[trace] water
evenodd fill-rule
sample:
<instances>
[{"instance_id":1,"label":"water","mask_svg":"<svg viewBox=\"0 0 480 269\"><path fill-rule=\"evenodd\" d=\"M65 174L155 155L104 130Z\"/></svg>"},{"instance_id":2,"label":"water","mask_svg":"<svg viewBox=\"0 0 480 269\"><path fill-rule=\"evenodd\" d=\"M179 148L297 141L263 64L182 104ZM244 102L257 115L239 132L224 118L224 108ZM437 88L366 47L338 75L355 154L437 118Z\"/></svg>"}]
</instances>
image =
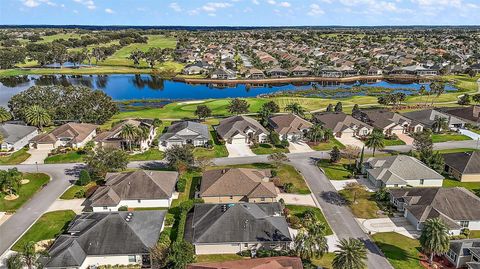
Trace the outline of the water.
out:
<instances>
[{"instance_id":1,"label":"water","mask_svg":"<svg viewBox=\"0 0 480 269\"><path fill-rule=\"evenodd\" d=\"M35 85L82 85L101 90L105 92L115 100L120 101L150 99L175 100L184 100L237 97L251 97L289 90L304 90L312 88L312 83L256 85L244 84L229 85L203 84L190 84L169 80L165 80L155 76L126 74L128 75L71 75L25 76L0 78L0 105L5 106L12 96ZM394 83L386 81L358 81L350 83L327 82L321 83L315 83L318 89L334 91L339 88L347 89L362 85L374 87L382 87L409 94L415 93L424 84L429 91L429 84L413 83ZM358 92L352 93L339 91L338 95L332 94L321 94L317 96L344 97L352 95L362 95L366 93ZM454 86L446 84L446 91L455 91Z\"/></svg>"}]
</instances>

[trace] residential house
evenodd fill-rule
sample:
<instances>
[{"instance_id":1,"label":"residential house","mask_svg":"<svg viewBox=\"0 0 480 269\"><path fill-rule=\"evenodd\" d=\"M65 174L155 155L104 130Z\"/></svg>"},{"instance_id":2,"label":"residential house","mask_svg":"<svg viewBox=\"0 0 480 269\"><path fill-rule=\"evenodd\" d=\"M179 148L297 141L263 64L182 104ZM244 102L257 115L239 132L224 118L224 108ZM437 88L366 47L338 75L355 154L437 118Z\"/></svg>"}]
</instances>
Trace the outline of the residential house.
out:
<instances>
[{"instance_id":1,"label":"residential house","mask_svg":"<svg viewBox=\"0 0 480 269\"><path fill-rule=\"evenodd\" d=\"M460 118L455 116L449 115L440 111L436 109L427 109L425 110L420 110L403 113L401 115L409 119L413 122L423 124L424 128L428 128L433 129L435 122L436 118L446 118L447 122L449 128L456 128L463 127L466 122Z\"/></svg>"},{"instance_id":2,"label":"residential house","mask_svg":"<svg viewBox=\"0 0 480 269\"><path fill-rule=\"evenodd\" d=\"M206 254L234 254L246 250L270 249L277 250L284 250L289 248L292 242L292 238L285 218L282 214L280 203L234 203L232 204L196 204L192 212L187 215L185 234L185 239L193 244L197 255Z\"/></svg>"},{"instance_id":3,"label":"residential house","mask_svg":"<svg viewBox=\"0 0 480 269\"><path fill-rule=\"evenodd\" d=\"M2 138L1 145L1 151L16 151L21 149L28 145L31 140L38 135L38 130L36 127L17 124L4 123L0 125L0 134Z\"/></svg>"},{"instance_id":4,"label":"residential house","mask_svg":"<svg viewBox=\"0 0 480 269\"><path fill-rule=\"evenodd\" d=\"M314 114L314 120L322 125L326 129L331 129L334 135L339 138L346 137L366 137L373 131L373 127L363 122L358 120L351 116L342 112L324 112Z\"/></svg>"},{"instance_id":5,"label":"residential house","mask_svg":"<svg viewBox=\"0 0 480 269\"><path fill-rule=\"evenodd\" d=\"M445 162L445 172L452 176L456 179L462 182L480 182L480 151L475 151L473 152L467 152L449 153L443 155Z\"/></svg>"},{"instance_id":6,"label":"residential house","mask_svg":"<svg viewBox=\"0 0 480 269\"><path fill-rule=\"evenodd\" d=\"M426 186L431 187L438 186L442 186L444 177L435 171L428 167L424 163L413 157L405 155L397 155L395 156L369 158L363 165L363 171L366 175L367 179L376 187L391 187L420 186Z\"/></svg>"},{"instance_id":7,"label":"residential house","mask_svg":"<svg viewBox=\"0 0 480 269\"><path fill-rule=\"evenodd\" d=\"M447 188L437 187L435 188L401 188L389 190L391 201L399 211L403 211L406 219L419 230L421 230L425 221L432 218L439 218L447 224L450 234L457 235L461 233L461 230L467 228L471 230L480 230L480 198L476 196L465 188L461 187Z\"/></svg>"},{"instance_id":8,"label":"residential house","mask_svg":"<svg viewBox=\"0 0 480 269\"><path fill-rule=\"evenodd\" d=\"M297 77L306 77L310 75L311 74L311 70L308 68L299 65L295 67L291 70L291 72L292 76Z\"/></svg>"},{"instance_id":9,"label":"residential house","mask_svg":"<svg viewBox=\"0 0 480 269\"><path fill-rule=\"evenodd\" d=\"M218 69L216 70L211 73L210 78L214 79L225 80L231 80L236 79L236 72L232 70L228 69Z\"/></svg>"},{"instance_id":10,"label":"residential house","mask_svg":"<svg viewBox=\"0 0 480 269\"><path fill-rule=\"evenodd\" d=\"M183 145L204 146L208 144L208 142L211 138L209 130L207 125L196 122L190 121L183 121L181 122L173 123L167 130L159 139L159 146L162 148L168 148L174 145Z\"/></svg>"},{"instance_id":11,"label":"residential house","mask_svg":"<svg viewBox=\"0 0 480 269\"><path fill-rule=\"evenodd\" d=\"M204 74L207 73L211 66L208 64L200 61L196 62L196 63L185 66L185 67L182 71L183 74L190 75Z\"/></svg>"},{"instance_id":12,"label":"residential house","mask_svg":"<svg viewBox=\"0 0 480 269\"><path fill-rule=\"evenodd\" d=\"M234 168L228 168L226 169L210 170L203 173L199 195L206 203L235 203L242 202L257 203L274 202L276 201L277 193L275 185L271 180L272 175L270 170L264 169Z\"/></svg>"},{"instance_id":13,"label":"residential house","mask_svg":"<svg viewBox=\"0 0 480 269\"><path fill-rule=\"evenodd\" d=\"M352 116L376 128L381 130L387 136L396 135L413 132L419 132L423 131L423 124L415 122L397 113L390 111L382 109L375 109L373 110L361 110L351 114Z\"/></svg>"},{"instance_id":14,"label":"residential house","mask_svg":"<svg viewBox=\"0 0 480 269\"><path fill-rule=\"evenodd\" d=\"M138 265L144 267L150 267L151 263L150 256L150 249L156 245L161 231L163 230L163 226L166 211L152 210L150 211L120 212L84 213L78 216L69 224L65 234L59 235L48 251L48 256L44 262L45 268L74 268L83 269L107 265Z\"/></svg>"},{"instance_id":15,"label":"residential house","mask_svg":"<svg viewBox=\"0 0 480 269\"><path fill-rule=\"evenodd\" d=\"M372 76L379 76L383 75L383 70L373 66L369 68L367 72L367 75Z\"/></svg>"},{"instance_id":16,"label":"residential house","mask_svg":"<svg viewBox=\"0 0 480 269\"><path fill-rule=\"evenodd\" d=\"M451 240L450 242L449 249L445 255L446 258L453 264L455 268L478 269L480 268L480 239L463 239L461 240Z\"/></svg>"},{"instance_id":17,"label":"residential house","mask_svg":"<svg viewBox=\"0 0 480 269\"><path fill-rule=\"evenodd\" d=\"M178 173L171 171L157 171L137 170L132 172L118 173L107 173L105 180L105 185L98 188L86 201L85 205L92 208L94 212L117 211L120 207L135 208L150 208L169 207L172 201L175 190L176 183L178 179Z\"/></svg>"},{"instance_id":18,"label":"residential house","mask_svg":"<svg viewBox=\"0 0 480 269\"><path fill-rule=\"evenodd\" d=\"M267 141L269 132L257 121L254 119L246 116L240 115L236 115L220 121L219 125L215 127L215 129L220 138L230 144L250 144L255 142L259 143L263 143Z\"/></svg>"},{"instance_id":19,"label":"residential house","mask_svg":"<svg viewBox=\"0 0 480 269\"><path fill-rule=\"evenodd\" d=\"M301 259L297 257L277 256L279 257L272 257L249 259L231 261L215 262L196 263L187 265L187 269L303 269L303 265Z\"/></svg>"},{"instance_id":20,"label":"residential house","mask_svg":"<svg viewBox=\"0 0 480 269\"><path fill-rule=\"evenodd\" d=\"M446 115L457 120L457 122L462 123L460 124L456 124L455 128L456 127L464 128L465 123L468 123L475 126L480 127L480 106L476 105L475 106L463 107L440 108L436 109Z\"/></svg>"},{"instance_id":21,"label":"residential house","mask_svg":"<svg viewBox=\"0 0 480 269\"><path fill-rule=\"evenodd\" d=\"M275 78L280 78L287 77L288 75L288 71L285 70L278 67L275 67L270 69L265 72L268 77Z\"/></svg>"},{"instance_id":22,"label":"residential house","mask_svg":"<svg viewBox=\"0 0 480 269\"><path fill-rule=\"evenodd\" d=\"M137 120L129 119L117 124L109 131L101 133L95 138L95 142L97 142L97 145L103 148L128 148L130 143L134 143L134 146L138 146L142 151L147 150L150 146L155 136L155 128L150 120L145 120L141 119ZM127 124L138 128L142 128L148 130L148 136L144 139L139 140L135 141L127 141L122 138L121 134L123 127Z\"/></svg>"},{"instance_id":23,"label":"residential house","mask_svg":"<svg viewBox=\"0 0 480 269\"><path fill-rule=\"evenodd\" d=\"M302 139L308 131L313 125L311 122L307 121L296 115L292 114L285 114L273 116L269 118L269 124L272 129L277 133L278 133L281 139L286 139L290 141L294 141Z\"/></svg>"},{"instance_id":24,"label":"residential house","mask_svg":"<svg viewBox=\"0 0 480 269\"><path fill-rule=\"evenodd\" d=\"M255 68L251 68L246 71L245 77L249 79L263 79L265 78L265 74L260 70Z\"/></svg>"},{"instance_id":25,"label":"residential house","mask_svg":"<svg viewBox=\"0 0 480 269\"><path fill-rule=\"evenodd\" d=\"M92 140L96 135L97 125L82 123L67 123L60 126L51 131L51 132L38 135L30 141L31 146L37 149L42 149L49 150L54 149L60 147L65 147L80 148L84 146L88 142Z\"/></svg>"}]
</instances>

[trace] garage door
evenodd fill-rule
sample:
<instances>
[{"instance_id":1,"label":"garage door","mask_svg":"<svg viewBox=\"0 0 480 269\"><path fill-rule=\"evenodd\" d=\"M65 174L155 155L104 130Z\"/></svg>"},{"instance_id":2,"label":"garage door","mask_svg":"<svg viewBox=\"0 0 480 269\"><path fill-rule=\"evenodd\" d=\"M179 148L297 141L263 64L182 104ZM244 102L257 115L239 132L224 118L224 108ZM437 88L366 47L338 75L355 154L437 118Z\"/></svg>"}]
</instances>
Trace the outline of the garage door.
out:
<instances>
[{"instance_id":1,"label":"garage door","mask_svg":"<svg viewBox=\"0 0 480 269\"><path fill-rule=\"evenodd\" d=\"M54 148L54 145L52 144L36 144L35 147L36 149L45 150L50 150Z\"/></svg>"},{"instance_id":2,"label":"garage door","mask_svg":"<svg viewBox=\"0 0 480 269\"><path fill-rule=\"evenodd\" d=\"M245 141L245 137L233 137L232 140L232 144L243 144L247 143Z\"/></svg>"}]
</instances>

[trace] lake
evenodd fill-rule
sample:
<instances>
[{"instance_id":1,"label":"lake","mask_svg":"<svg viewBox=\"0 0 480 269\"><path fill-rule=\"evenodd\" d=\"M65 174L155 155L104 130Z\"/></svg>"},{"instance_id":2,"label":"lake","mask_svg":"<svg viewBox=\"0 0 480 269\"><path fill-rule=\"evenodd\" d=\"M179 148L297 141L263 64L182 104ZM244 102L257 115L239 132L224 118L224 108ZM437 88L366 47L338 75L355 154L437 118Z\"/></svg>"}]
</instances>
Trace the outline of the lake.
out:
<instances>
[{"instance_id":1,"label":"lake","mask_svg":"<svg viewBox=\"0 0 480 269\"><path fill-rule=\"evenodd\" d=\"M334 91L339 88L348 89L357 86L382 87L390 89L394 92L403 92L407 94L415 93L423 84L429 91L429 86L418 82L408 83L397 83L386 81L358 81L350 83L326 82L303 83L297 84L263 84L259 85L239 84L229 86L212 84L189 84L182 82L162 79L156 76L148 75L118 74L120 75L46 75L42 76L36 75L28 76L6 77L0 78L0 105L5 106L12 96L35 85L43 86L52 85L82 85L103 91L117 101L153 99L172 100L183 100L238 97L251 97L289 90L303 90L310 89L314 83L320 91L329 90ZM317 96L342 97L347 96L344 89L340 94L320 94ZM447 83L445 91L456 91L455 87ZM356 92L349 94L362 95L362 93Z\"/></svg>"}]
</instances>

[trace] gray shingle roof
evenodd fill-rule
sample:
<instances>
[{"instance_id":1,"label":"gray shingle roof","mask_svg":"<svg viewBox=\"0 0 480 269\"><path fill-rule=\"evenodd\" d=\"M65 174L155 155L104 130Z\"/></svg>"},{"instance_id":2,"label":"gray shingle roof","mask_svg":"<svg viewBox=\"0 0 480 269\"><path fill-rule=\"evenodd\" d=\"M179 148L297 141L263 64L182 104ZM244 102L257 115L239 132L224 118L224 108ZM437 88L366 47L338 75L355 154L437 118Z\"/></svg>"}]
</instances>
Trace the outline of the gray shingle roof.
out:
<instances>
[{"instance_id":1,"label":"gray shingle roof","mask_svg":"<svg viewBox=\"0 0 480 269\"><path fill-rule=\"evenodd\" d=\"M318 113L314 114L315 120L323 125L327 129L331 129L334 133L341 132L348 128L360 128L364 127L368 129L373 129L373 127L353 117L342 112L324 112L322 113Z\"/></svg>"},{"instance_id":2,"label":"gray shingle roof","mask_svg":"<svg viewBox=\"0 0 480 269\"><path fill-rule=\"evenodd\" d=\"M239 133L243 135L248 128L254 130L257 135L262 134L260 133L268 134L268 132L259 122L252 118L241 115L237 116L233 116L226 119L222 120L218 126L216 126L216 131L220 136L223 140L229 139Z\"/></svg>"},{"instance_id":3,"label":"gray shingle roof","mask_svg":"<svg viewBox=\"0 0 480 269\"><path fill-rule=\"evenodd\" d=\"M31 134L37 130L37 128L32 126L28 126L16 124L10 124L6 123L1 125L0 126L0 133L2 136L4 141L10 144L14 144L25 137Z\"/></svg>"},{"instance_id":4,"label":"gray shingle roof","mask_svg":"<svg viewBox=\"0 0 480 269\"><path fill-rule=\"evenodd\" d=\"M166 211L138 211L136 212L84 213L76 217L69 226L67 230L68 234L60 235L55 241L49 250L49 257L46 263L46 267L59 267L80 266L87 256L99 256L118 255L139 254L148 253L150 248L155 245L161 231ZM130 214L129 221L127 219Z\"/></svg>"},{"instance_id":5,"label":"gray shingle roof","mask_svg":"<svg viewBox=\"0 0 480 269\"><path fill-rule=\"evenodd\" d=\"M252 204L250 203L241 203L237 204L196 204L193 213L188 214L185 235L185 239L195 244L248 242L288 242L292 241L285 218L281 214L281 208L279 203Z\"/></svg>"},{"instance_id":6,"label":"gray shingle roof","mask_svg":"<svg viewBox=\"0 0 480 269\"><path fill-rule=\"evenodd\" d=\"M193 139L191 140L200 139L206 139L206 140L210 139L210 134L208 130L208 126L207 125L191 121L183 121L181 122L175 123L168 127L167 132L160 137L160 141L173 140L180 140ZM178 133L183 132L180 134Z\"/></svg>"},{"instance_id":7,"label":"gray shingle roof","mask_svg":"<svg viewBox=\"0 0 480 269\"><path fill-rule=\"evenodd\" d=\"M473 174L480 173L480 151L476 151L472 152L468 152L450 153L442 155L444 156L445 164L449 166L454 168L463 174Z\"/></svg>"},{"instance_id":8,"label":"gray shingle roof","mask_svg":"<svg viewBox=\"0 0 480 269\"><path fill-rule=\"evenodd\" d=\"M284 115L280 115L274 116L269 118L269 124L274 128L275 132L281 135L288 134L295 134L302 133L302 130L312 127L313 124L307 121L296 115L292 114L286 114Z\"/></svg>"}]
</instances>

